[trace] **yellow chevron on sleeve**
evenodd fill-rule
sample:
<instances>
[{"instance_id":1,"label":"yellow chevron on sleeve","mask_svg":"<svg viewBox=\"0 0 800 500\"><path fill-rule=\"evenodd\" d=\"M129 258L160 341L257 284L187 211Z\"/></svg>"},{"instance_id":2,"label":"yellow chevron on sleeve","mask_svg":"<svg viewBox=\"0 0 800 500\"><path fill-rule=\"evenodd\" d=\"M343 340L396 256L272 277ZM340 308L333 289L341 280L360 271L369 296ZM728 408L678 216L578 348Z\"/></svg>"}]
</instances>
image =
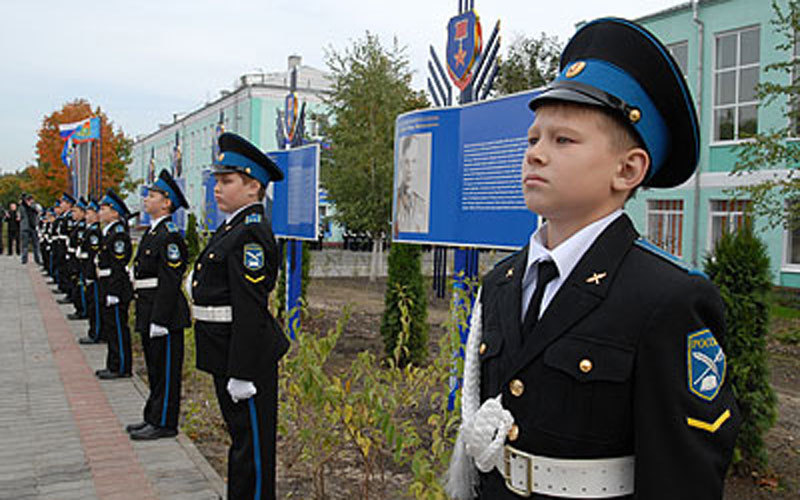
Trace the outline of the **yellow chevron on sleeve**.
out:
<instances>
[{"instance_id":1,"label":"yellow chevron on sleeve","mask_svg":"<svg viewBox=\"0 0 800 500\"><path fill-rule=\"evenodd\" d=\"M167 262L168 265L174 268L176 268L180 266L181 264L181 262L171 263L173 262Z\"/></svg>"},{"instance_id":2,"label":"yellow chevron on sleeve","mask_svg":"<svg viewBox=\"0 0 800 500\"><path fill-rule=\"evenodd\" d=\"M715 422L711 423L696 419L687 417L687 424L691 427L693 427L713 433L717 431L723 424L726 421L730 418L731 414L729 409L726 409Z\"/></svg>"},{"instance_id":3,"label":"yellow chevron on sleeve","mask_svg":"<svg viewBox=\"0 0 800 500\"><path fill-rule=\"evenodd\" d=\"M263 275L257 278L254 278L249 275L245 274L245 278L253 283L258 283L263 280L265 279L265 275Z\"/></svg>"}]
</instances>

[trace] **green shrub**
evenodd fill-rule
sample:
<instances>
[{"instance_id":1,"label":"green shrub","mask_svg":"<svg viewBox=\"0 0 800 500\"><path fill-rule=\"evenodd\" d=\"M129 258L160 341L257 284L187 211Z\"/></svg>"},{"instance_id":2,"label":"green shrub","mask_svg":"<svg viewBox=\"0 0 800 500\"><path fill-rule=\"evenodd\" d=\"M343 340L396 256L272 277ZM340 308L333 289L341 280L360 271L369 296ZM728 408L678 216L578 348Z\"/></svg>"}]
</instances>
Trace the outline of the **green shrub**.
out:
<instances>
[{"instance_id":1,"label":"green shrub","mask_svg":"<svg viewBox=\"0 0 800 500\"><path fill-rule=\"evenodd\" d=\"M723 236L705 262L705 271L718 287L726 308L727 332L723 344L729 363L730 379L743 419L734 454L734 466L739 473L764 470L767 463L767 453L764 442L764 436L776 420L776 396L770 384L766 346L766 340L769 324L769 295L771 286L769 270L769 260L764 243L753 234L752 228L748 226L732 234Z\"/></svg>"},{"instance_id":2,"label":"green shrub","mask_svg":"<svg viewBox=\"0 0 800 500\"><path fill-rule=\"evenodd\" d=\"M189 262L194 262L200 251L200 243L197 228L197 223L196 216L190 212L187 218L187 222L185 234L185 239L188 251Z\"/></svg>"},{"instance_id":3,"label":"green shrub","mask_svg":"<svg viewBox=\"0 0 800 500\"><path fill-rule=\"evenodd\" d=\"M283 318L284 314L286 298L286 277L287 257L289 246L288 241L284 247L284 253L279 264L278 278L273 295L276 299L275 306L276 304L277 317ZM310 280L311 257L308 243L302 244L301 267L301 293L300 300L302 304L307 304L307 290ZM306 312L301 308L301 312Z\"/></svg>"},{"instance_id":4,"label":"green shrub","mask_svg":"<svg viewBox=\"0 0 800 500\"><path fill-rule=\"evenodd\" d=\"M404 366L408 363L420 364L426 361L428 336L427 315L427 291L421 269L421 248L417 245L394 243L391 247L388 258L388 277L385 298L385 306L381 327L381 332L387 357L393 358L398 366ZM407 309L407 321L403 322L404 314L403 309Z\"/></svg>"}]
</instances>

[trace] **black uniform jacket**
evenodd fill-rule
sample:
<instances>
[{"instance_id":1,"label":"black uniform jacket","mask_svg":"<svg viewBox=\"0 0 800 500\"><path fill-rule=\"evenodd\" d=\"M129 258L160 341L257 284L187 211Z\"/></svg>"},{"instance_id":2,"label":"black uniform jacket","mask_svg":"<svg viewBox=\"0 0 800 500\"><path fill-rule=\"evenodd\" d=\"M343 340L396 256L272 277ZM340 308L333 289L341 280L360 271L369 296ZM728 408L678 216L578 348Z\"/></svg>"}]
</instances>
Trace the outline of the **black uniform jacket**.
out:
<instances>
[{"instance_id":1,"label":"black uniform jacket","mask_svg":"<svg viewBox=\"0 0 800 500\"><path fill-rule=\"evenodd\" d=\"M502 405L512 413L519 431L516 439L505 443L526 452L547 457L583 459L635 455L635 499L719 499L738 428L739 415L730 385L726 379L713 399L707 400L691 392L689 385L687 340L690 335L708 329L724 347L723 303L714 285L707 278L679 266L636 242L638 236L628 217L623 215L606 228L573 269L532 331L521 331L521 283L527 263L527 248L496 266L484 279L482 296L483 312L481 359L481 401L502 393ZM495 471L481 475L482 498L519 498L507 489L501 476Z\"/></svg>"},{"instance_id":2,"label":"black uniform jacket","mask_svg":"<svg viewBox=\"0 0 800 500\"><path fill-rule=\"evenodd\" d=\"M197 320L195 324L197 368L216 375L254 381L260 380L272 371L263 369L267 364L276 362L289 346L280 326L268 311L268 297L276 282L279 258L278 249L262 204L254 205L244 209L230 221L220 226L198 258L193 272L192 293L193 303L197 306L232 306L232 322L210 322Z\"/></svg>"},{"instance_id":3,"label":"black uniform jacket","mask_svg":"<svg viewBox=\"0 0 800 500\"><path fill-rule=\"evenodd\" d=\"M134 276L136 280L157 278L158 284L156 288L141 288L136 291L136 330L148 335L151 322L181 334L183 329L191 324L189 309L181 287L183 275L186 269L188 256L187 246L177 226L168 217L161 220L155 228L150 228L141 238L134 261Z\"/></svg>"},{"instance_id":4,"label":"black uniform jacket","mask_svg":"<svg viewBox=\"0 0 800 500\"><path fill-rule=\"evenodd\" d=\"M131 241L126 224L120 221L112 223L102 240L100 249L96 256L98 279L104 295L112 295L118 297L121 302L128 303L132 298L132 287L126 265L130 259L132 251ZM110 276L103 276L99 275L106 269L112 270ZM105 306L104 302L101 306Z\"/></svg>"},{"instance_id":5,"label":"black uniform jacket","mask_svg":"<svg viewBox=\"0 0 800 500\"><path fill-rule=\"evenodd\" d=\"M102 239L102 231L99 223L96 222L89 225L85 230L83 239L80 246L81 252L85 257L81 259L83 266L83 271L85 279L90 280L96 279L96 269L94 264L94 260L100 248Z\"/></svg>"}]
</instances>

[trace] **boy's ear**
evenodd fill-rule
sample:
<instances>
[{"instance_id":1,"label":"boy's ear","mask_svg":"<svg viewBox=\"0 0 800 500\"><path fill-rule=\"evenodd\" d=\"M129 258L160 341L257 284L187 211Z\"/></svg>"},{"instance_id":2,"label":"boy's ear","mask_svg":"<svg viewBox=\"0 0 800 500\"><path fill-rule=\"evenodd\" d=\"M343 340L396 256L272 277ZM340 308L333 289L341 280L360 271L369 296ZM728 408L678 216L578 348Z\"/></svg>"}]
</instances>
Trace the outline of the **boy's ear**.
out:
<instances>
[{"instance_id":1,"label":"boy's ear","mask_svg":"<svg viewBox=\"0 0 800 500\"><path fill-rule=\"evenodd\" d=\"M644 181L650 166L650 156L644 148L635 147L628 150L623 154L612 182L613 188L618 191L632 191Z\"/></svg>"}]
</instances>

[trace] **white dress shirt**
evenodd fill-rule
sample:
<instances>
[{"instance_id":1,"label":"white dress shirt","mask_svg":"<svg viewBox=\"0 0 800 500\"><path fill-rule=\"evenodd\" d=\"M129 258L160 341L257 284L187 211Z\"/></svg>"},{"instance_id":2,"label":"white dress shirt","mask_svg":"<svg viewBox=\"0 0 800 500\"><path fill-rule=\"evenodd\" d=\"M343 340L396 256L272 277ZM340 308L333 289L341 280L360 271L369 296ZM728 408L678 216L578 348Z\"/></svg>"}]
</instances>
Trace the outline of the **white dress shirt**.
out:
<instances>
[{"instance_id":1,"label":"white dress shirt","mask_svg":"<svg viewBox=\"0 0 800 500\"><path fill-rule=\"evenodd\" d=\"M547 222L540 227L530 236L527 264L525 274L522 281L522 304L520 321L524 321L528 305L536 287L538 262L546 260L550 260L554 262L558 270L558 276L548 283L543 296L539 312L540 318L551 301L583 255L605 228L623 214L622 209L618 209L606 216L586 226L551 250L546 248Z\"/></svg>"}]
</instances>

